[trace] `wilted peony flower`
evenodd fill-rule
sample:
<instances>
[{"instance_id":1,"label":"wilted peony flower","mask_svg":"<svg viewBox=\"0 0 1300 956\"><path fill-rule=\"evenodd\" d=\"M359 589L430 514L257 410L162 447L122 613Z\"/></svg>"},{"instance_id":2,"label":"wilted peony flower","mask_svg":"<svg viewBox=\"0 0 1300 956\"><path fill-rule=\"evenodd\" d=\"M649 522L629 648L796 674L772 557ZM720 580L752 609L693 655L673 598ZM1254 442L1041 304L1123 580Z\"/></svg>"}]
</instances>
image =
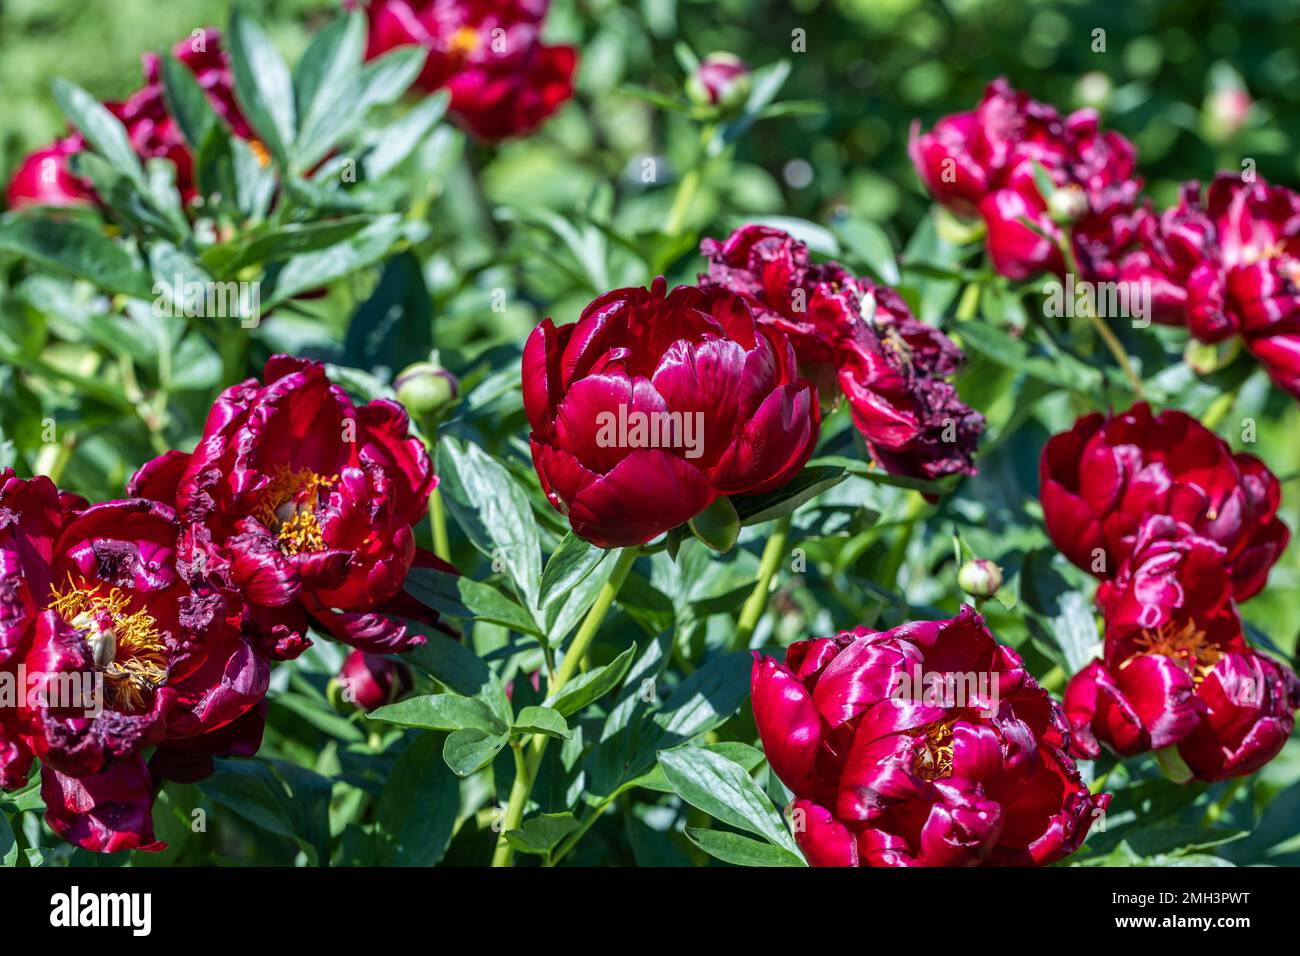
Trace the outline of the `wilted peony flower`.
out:
<instances>
[{"instance_id":1,"label":"wilted peony flower","mask_svg":"<svg viewBox=\"0 0 1300 956\"><path fill-rule=\"evenodd\" d=\"M522 368L524 404L531 427L532 456L544 491L578 535L601 547L637 546L691 519L721 496L773 491L795 476L810 456L819 432L820 415L813 386L798 377L794 353L784 334L757 323L746 301L719 288L705 291L684 285L669 292L662 277L650 287L613 290L592 302L575 323L556 327L549 318L536 327L525 345Z\"/></svg>"},{"instance_id":2,"label":"wilted peony flower","mask_svg":"<svg viewBox=\"0 0 1300 956\"><path fill-rule=\"evenodd\" d=\"M1068 753L1069 731L1059 708L1026 671L1018 654L994 641L981 616L965 606L952 620L913 622L883 633L861 627L834 637L797 642L788 648L785 665L756 654L751 680L754 714L770 767L795 795L792 818L796 839L812 866L872 866L1047 865L1078 849L1092 823L1108 804L1109 795L1090 795Z\"/></svg>"},{"instance_id":3,"label":"wilted peony flower","mask_svg":"<svg viewBox=\"0 0 1300 956\"><path fill-rule=\"evenodd\" d=\"M941 332L913 318L904 301L892 290L853 276L837 263L812 264L807 246L781 230L752 224L735 231L725 242L704 239L700 251L709 261L709 275L700 277L701 286L719 286L746 297L760 321L787 334L796 350L801 372L817 385L823 402L830 402L838 390L846 396L854 421L875 459L889 473L931 479L954 473L974 474L973 458L984 417L964 404L946 378L956 372L964 358L958 348Z\"/></svg>"},{"instance_id":4,"label":"wilted peony flower","mask_svg":"<svg viewBox=\"0 0 1300 956\"><path fill-rule=\"evenodd\" d=\"M996 270L1012 279L1024 279L1045 271L1064 276L1067 266L1058 244L1062 232L1035 180L1035 162L1049 175L1056 188L1076 191L1085 202L1073 220L1074 253L1087 281L1114 279L1117 256L1132 238L1132 216L1142 181L1134 176L1136 153L1131 143L1114 131L1100 132L1096 112L1087 108L1062 118L1054 107L1033 100L1000 78L990 84L980 105L972 112L951 115L940 120L930 132L921 134L919 123L914 125L908 150L920 177L933 198L963 216L981 216L988 227L987 248Z\"/></svg>"},{"instance_id":5,"label":"wilted peony flower","mask_svg":"<svg viewBox=\"0 0 1300 956\"><path fill-rule=\"evenodd\" d=\"M1138 223L1139 249L1123 259L1122 280L1150 284L1153 316L1159 322L1186 326L1196 339L1212 344L1236 335L1281 388L1300 398L1300 196L1290 190L1259 181L1247 183L1237 174L1221 173L1210 186L1202 205L1200 183L1185 183L1179 205L1157 215L1149 209L1142 210Z\"/></svg>"},{"instance_id":6,"label":"wilted peony flower","mask_svg":"<svg viewBox=\"0 0 1300 956\"><path fill-rule=\"evenodd\" d=\"M200 562L243 595L263 649L276 660L296 656L305 646L308 615L336 637L364 650L383 654L423 643L399 618L437 623L435 613L419 605L401 590L417 553L412 526L423 518L436 479L422 441L409 435L407 413L398 403L381 399L357 407L341 388L331 383L320 363L277 355L267 362L263 384L251 379L226 389L216 401L194 453L170 452L144 465L128 486L130 493L173 503L187 530L188 560ZM420 553L421 565L453 571L431 554Z\"/></svg>"},{"instance_id":7,"label":"wilted peony flower","mask_svg":"<svg viewBox=\"0 0 1300 956\"><path fill-rule=\"evenodd\" d=\"M1233 454L1225 442L1190 416L1172 409L1153 415L1149 406L1141 402L1125 413L1108 417L1094 413L1080 418L1070 430L1050 438L1040 460L1041 496L1047 531L1055 545L1075 564L1102 579L1115 575L1133 551L1139 527L1147 515L1167 515L1223 547L1235 599L1241 601L1260 591L1290 535L1276 515L1281 493L1277 479L1257 457L1243 453Z\"/></svg>"},{"instance_id":8,"label":"wilted peony flower","mask_svg":"<svg viewBox=\"0 0 1300 956\"><path fill-rule=\"evenodd\" d=\"M1103 583L1097 599L1106 623L1104 660L1093 662L1071 680L1063 702L1074 731L1074 748L1082 757L1096 758L1103 743L1123 757L1177 745L1180 755L1196 777L1209 781L1252 773L1274 757L1289 737L1300 700L1300 684L1291 670L1248 647L1232 597L1224 547L1171 518L1152 515L1139 528L1133 552L1116 577Z\"/></svg>"},{"instance_id":9,"label":"wilted peony flower","mask_svg":"<svg viewBox=\"0 0 1300 956\"><path fill-rule=\"evenodd\" d=\"M57 538L48 543L53 487L46 479L5 480L5 507L17 527L5 549L7 589L21 596L8 604L10 635L21 629L17 642L10 644L6 671L19 676L19 699L0 709L0 752L6 757L0 780L7 788L22 784L33 756L40 758L48 822L55 831L89 850L155 849L149 816L154 786L142 750L153 746L154 759L166 763L173 748L230 754L238 749L227 731L260 703L268 687L269 665L240 634L240 600L176 560L179 528L169 507L143 499L114 501L58 516ZM12 505L25 506L22 515L13 518ZM220 742L201 739L210 734L221 735Z\"/></svg>"},{"instance_id":10,"label":"wilted peony flower","mask_svg":"<svg viewBox=\"0 0 1300 956\"><path fill-rule=\"evenodd\" d=\"M120 103L104 104L124 125L132 145L141 159L166 158L176 166L176 184L187 204L196 196L192 155L175 119L171 116L163 90L160 57L149 52L143 56L146 85ZM31 204L67 205L94 199L90 184L71 175L67 167L67 157L84 149L84 139L77 133L28 156L9 185L6 202L13 208ZM203 29L175 44L171 53L191 70L214 110L238 137L252 141L253 135L234 98L232 76L216 29Z\"/></svg>"},{"instance_id":11,"label":"wilted peony flower","mask_svg":"<svg viewBox=\"0 0 1300 956\"><path fill-rule=\"evenodd\" d=\"M369 711L395 701L410 691L414 683L409 668L384 656L371 654L355 649L347 657L339 673L339 680L350 688L350 700L362 710Z\"/></svg>"},{"instance_id":12,"label":"wilted peony flower","mask_svg":"<svg viewBox=\"0 0 1300 956\"><path fill-rule=\"evenodd\" d=\"M572 79L577 60L576 50L569 46L547 46L540 41L541 28L550 0L371 0L366 7L370 30L366 56L371 59L401 45L418 44L431 50L416 85L430 92L445 86L451 93L450 111L480 140L495 141L529 133L573 95ZM357 0L345 0L345 7L361 6Z\"/></svg>"}]
</instances>

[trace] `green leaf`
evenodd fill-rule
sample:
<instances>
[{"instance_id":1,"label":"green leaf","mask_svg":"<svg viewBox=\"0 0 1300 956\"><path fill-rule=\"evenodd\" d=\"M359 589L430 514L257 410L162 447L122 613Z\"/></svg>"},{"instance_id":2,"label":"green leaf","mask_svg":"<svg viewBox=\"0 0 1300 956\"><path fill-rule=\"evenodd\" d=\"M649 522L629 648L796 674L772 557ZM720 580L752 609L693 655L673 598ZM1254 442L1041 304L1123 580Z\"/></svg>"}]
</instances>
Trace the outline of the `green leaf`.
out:
<instances>
[{"instance_id":1,"label":"green leaf","mask_svg":"<svg viewBox=\"0 0 1300 956\"><path fill-rule=\"evenodd\" d=\"M796 476L780 488L765 494L732 496L731 501L744 526L759 524L791 513L799 507L845 479L849 475L844 468L827 465L815 467L806 467Z\"/></svg>"},{"instance_id":2,"label":"green leaf","mask_svg":"<svg viewBox=\"0 0 1300 956\"><path fill-rule=\"evenodd\" d=\"M730 832L691 827L687 827L684 832L692 842L711 856L736 866L767 867L802 867L807 865L801 856L795 854L786 849Z\"/></svg>"},{"instance_id":3,"label":"green leaf","mask_svg":"<svg viewBox=\"0 0 1300 956\"><path fill-rule=\"evenodd\" d=\"M542 575L539 593L539 607L545 609L557 599L576 586L610 555L611 551L597 548L570 531L565 536L546 564Z\"/></svg>"},{"instance_id":4,"label":"green leaf","mask_svg":"<svg viewBox=\"0 0 1300 956\"><path fill-rule=\"evenodd\" d=\"M851 474L875 483L919 491L927 495L942 496L951 492L959 480L956 475L933 481L903 476L892 475L882 470L871 462L833 455L816 458L808 463L808 468L821 467L838 467Z\"/></svg>"},{"instance_id":5,"label":"green leaf","mask_svg":"<svg viewBox=\"0 0 1300 956\"><path fill-rule=\"evenodd\" d=\"M360 269L373 265L389 256L395 243L408 237L408 228L421 228L414 224L407 224L398 213L375 217L369 224L346 239L320 250L292 257L275 272L270 292L263 304L266 309L313 289L319 288Z\"/></svg>"},{"instance_id":6,"label":"green leaf","mask_svg":"<svg viewBox=\"0 0 1300 956\"><path fill-rule=\"evenodd\" d=\"M511 725L513 712L509 700L497 675L469 648L443 634L427 629L420 629L408 621L408 625L426 637L426 642L402 654L402 660L417 668L463 696L481 698L499 720L502 727Z\"/></svg>"},{"instance_id":7,"label":"green leaf","mask_svg":"<svg viewBox=\"0 0 1300 956\"><path fill-rule=\"evenodd\" d=\"M686 747L659 752L659 763L675 792L689 804L732 826L754 833L797 855L798 849L772 802L744 769L720 755L700 748Z\"/></svg>"},{"instance_id":8,"label":"green leaf","mask_svg":"<svg viewBox=\"0 0 1300 956\"><path fill-rule=\"evenodd\" d=\"M200 791L210 799L228 808L262 829L294 840L317 865L328 860L330 781L307 769L285 761L271 761L260 758L245 760L217 758L217 773L196 784Z\"/></svg>"},{"instance_id":9,"label":"green leaf","mask_svg":"<svg viewBox=\"0 0 1300 956\"><path fill-rule=\"evenodd\" d=\"M152 283L142 263L122 244L108 238L98 229L80 220L19 216L0 222L0 248L31 260L36 264L88 280L104 291L124 294L147 300L153 298Z\"/></svg>"},{"instance_id":10,"label":"green leaf","mask_svg":"<svg viewBox=\"0 0 1300 956\"><path fill-rule=\"evenodd\" d=\"M0 812L0 865L11 867L16 864L18 854L16 840L7 815Z\"/></svg>"},{"instance_id":11,"label":"green leaf","mask_svg":"<svg viewBox=\"0 0 1300 956\"><path fill-rule=\"evenodd\" d=\"M161 58L161 70L164 94L169 110L192 149L197 150L203 146L208 136L220 130L219 118L191 70L169 53Z\"/></svg>"},{"instance_id":12,"label":"green leaf","mask_svg":"<svg viewBox=\"0 0 1300 956\"><path fill-rule=\"evenodd\" d=\"M125 177L142 193L148 192L140 159L131 144L124 125L92 95L77 85L62 79L56 79L53 84L53 94L63 112L112 167L116 172Z\"/></svg>"},{"instance_id":13,"label":"green leaf","mask_svg":"<svg viewBox=\"0 0 1300 956\"><path fill-rule=\"evenodd\" d=\"M735 741L721 741L721 742L696 745L703 749L713 752L738 765L747 772L751 772L764 761L765 756L761 750L748 744ZM625 784L624 789L638 787L663 793L676 793L658 762L647 772Z\"/></svg>"},{"instance_id":14,"label":"green leaf","mask_svg":"<svg viewBox=\"0 0 1300 956\"><path fill-rule=\"evenodd\" d=\"M464 606L478 619L502 625L516 631L539 637L543 636L529 612L512 598L490 585L462 577L457 580L459 593Z\"/></svg>"},{"instance_id":15,"label":"green leaf","mask_svg":"<svg viewBox=\"0 0 1300 956\"><path fill-rule=\"evenodd\" d=\"M479 728L467 728L455 731L448 736L443 747L443 757L447 765L460 777L466 777L480 769L492 760L506 744L508 737L504 734L495 734Z\"/></svg>"},{"instance_id":16,"label":"green leaf","mask_svg":"<svg viewBox=\"0 0 1300 956\"><path fill-rule=\"evenodd\" d=\"M616 565L616 560L602 562L575 586L568 590L563 601L553 604L544 613L546 621L546 636L548 644L553 647L559 647L591 608L605 585L609 582Z\"/></svg>"},{"instance_id":17,"label":"green leaf","mask_svg":"<svg viewBox=\"0 0 1300 956\"><path fill-rule=\"evenodd\" d=\"M349 323L344 347L345 359L350 364L366 369L388 368L395 374L418 358L427 357L433 347L432 317L434 311L419 259L409 250L390 259L385 265L381 280L371 295L354 313Z\"/></svg>"},{"instance_id":18,"label":"green leaf","mask_svg":"<svg viewBox=\"0 0 1300 956\"><path fill-rule=\"evenodd\" d=\"M517 828L506 832L506 839L518 852L548 856L564 838L578 829L580 825L571 812L544 813L525 821Z\"/></svg>"},{"instance_id":19,"label":"green leaf","mask_svg":"<svg viewBox=\"0 0 1300 956\"><path fill-rule=\"evenodd\" d=\"M437 450L438 468L445 505L475 546L493 562L494 569L508 573L520 595L531 609L538 606L538 585L541 575L540 543L537 526L526 493L502 465L476 445L445 436L440 438Z\"/></svg>"},{"instance_id":20,"label":"green leaf","mask_svg":"<svg viewBox=\"0 0 1300 956\"><path fill-rule=\"evenodd\" d=\"M674 746L717 727L735 713L748 696L752 658L748 652L740 651L717 658L689 675L673 692L666 707L655 714L653 719L660 733L649 741L658 749Z\"/></svg>"},{"instance_id":21,"label":"green leaf","mask_svg":"<svg viewBox=\"0 0 1300 956\"><path fill-rule=\"evenodd\" d=\"M365 154L363 164L367 180L377 180L388 174L408 158L422 144L445 114L450 102L450 93L444 89L424 97L419 103L400 118L376 131L373 137L374 144Z\"/></svg>"},{"instance_id":22,"label":"green leaf","mask_svg":"<svg viewBox=\"0 0 1300 956\"><path fill-rule=\"evenodd\" d=\"M273 706L282 708L295 714L317 729L340 740L360 742L365 740L365 736L355 723L326 708L317 702L293 693L282 693L269 698Z\"/></svg>"},{"instance_id":23,"label":"green leaf","mask_svg":"<svg viewBox=\"0 0 1300 956\"><path fill-rule=\"evenodd\" d=\"M631 664L637 648L633 645L624 651L609 664L594 668L570 681L556 694L547 699L545 704L566 717L580 710L618 686Z\"/></svg>"},{"instance_id":24,"label":"green leaf","mask_svg":"<svg viewBox=\"0 0 1300 956\"><path fill-rule=\"evenodd\" d=\"M314 37L295 67L293 80L298 124L298 139L305 152L311 152L310 145L316 137L318 125L328 116L340 108L339 93L346 93L361 66L366 40L366 21L361 13L354 11L332 20ZM313 159L302 159L303 165L311 165Z\"/></svg>"},{"instance_id":25,"label":"green leaf","mask_svg":"<svg viewBox=\"0 0 1300 956\"><path fill-rule=\"evenodd\" d=\"M471 728L489 731L496 734L502 733L506 728L489 707L481 699L451 694L436 694L411 698L375 709L367 715L371 719L419 729L451 731Z\"/></svg>"},{"instance_id":26,"label":"green leaf","mask_svg":"<svg viewBox=\"0 0 1300 956\"><path fill-rule=\"evenodd\" d=\"M901 280L901 275L891 242L883 229L876 223L864 220L848 219L836 224L835 231L844 242L850 252L857 256L881 281L890 286L897 286Z\"/></svg>"},{"instance_id":27,"label":"green leaf","mask_svg":"<svg viewBox=\"0 0 1300 956\"><path fill-rule=\"evenodd\" d=\"M237 9L233 14L229 29L229 50L236 95L244 115L282 167L289 166L289 152L295 141L296 117L293 81L288 67L261 26Z\"/></svg>"},{"instance_id":28,"label":"green leaf","mask_svg":"<svg viewBox=\"0 0 1300 956\"><path fill-rule=\"evenodd\" d=\"M389 866L432 866L440 862L451 839L458 814L460 798L458 781L438 755L443 742L437 733L422 733L403 751L388 773L376 810L376 821L387 845L386 859Z\"/></svg>"},{"instance_id":29,"label":"green leaf","mask_svg":"<svg viewBox=\"0 0 1300 956\"><path fill-rule=\"evenodd\" d=\"M542 706L529 706L524 708L516 715L513 730L517 732L540 733L553 737L568 739L572 734L563 716L553 708Z\"/></svg>"},{"instance_id":30,"label":"green leaf","mask_svg":"<svg viewBox=\"0 0 1300 956\"><path fill-rule=\"evenodd\" d=\"M350 238L366 226L372 219L367 216L354 216L329 221L289 224L271 229L263 229L204 249L201 255L202 264L216 275L228 275L253 265L281 261L294 256L323 249Z\"/></svg>"}]
</instances>

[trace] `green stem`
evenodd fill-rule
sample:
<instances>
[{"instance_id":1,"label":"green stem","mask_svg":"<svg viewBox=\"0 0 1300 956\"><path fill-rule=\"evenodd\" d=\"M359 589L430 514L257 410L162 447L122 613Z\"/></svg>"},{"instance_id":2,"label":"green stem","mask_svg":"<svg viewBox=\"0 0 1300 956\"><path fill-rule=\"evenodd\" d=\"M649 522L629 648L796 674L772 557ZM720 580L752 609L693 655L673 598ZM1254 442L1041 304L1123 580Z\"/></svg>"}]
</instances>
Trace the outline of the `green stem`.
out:
<instances>
[{"instance_id":1,"label":"green stem","mask_svg":"<svg viewBox=\"0 0 1300 956\"><path fill-rule=\"evenodd\" d=\"M956 311L956 320L963 321L974 318L977 313L982 287L980 283L974 282L966 285Z\"/></svg>"},{"instance_id":2,"label":"green stem","mask_svg":"<svg viewBox=\"0 0 1300 956\"><path fill-rule=\"evenodd\" d=\"M551 678L548 688L549 695L557 693L573 676L599 630L639 553L639 548L634 547L621 550L610 577L598 594L558 669ZM530 741L511 741L515 753L516 775L508 800L505 816L492 859L492 867L510 866L513 859L513 850L505 835L521 824L534 781L549 740L545 734L533 734Z\"/></svg>"},{"instance_id":3,"label":"green stem","mask_svg":"<svg viewBox=\"0 0 1300 956\"><path fill-rule=\"evenodd\" d=\"M733 650L743 650L747 648L754 631L767 606L771 585L776 572L786 554L788 537L791 527L792 515L788 514L778 519L762 554L755 586L742 607L732 642Z\"/></svg>"},{"instance_id":4,"label":"green stem","mask_svg":"<svg viewBox=\"0 0 1300 956\"><path fill-rule=\"evenodd\" d=\"M1136 373L1126 349L1110 327L1094 310L1084 305L1082 310L1130 382L1135 396L1140 400L1145 400L1145 394L1141 379ZM1062 251L1068 271L1077 276L1081 275L1077 259L1074 253L1070 234L1064 231L1059 244Z\"/></svg>"},{"instance_id":5,"label":"green stem","mask_svg":"<svg viewBox=\"0 0 1300 956\"><path fill-rule=\"evenodd\" d=\"M1207 410L1202 419L1202 424L1211 431L1215 430L1235 404L1237 397L1236 389L1233 389L1218 396Z\"/></svg>"},{"instance_id":6,"label":"green stem","mask_svg":"<svg viewBox=\"0 0 1300 956\"><path fill-rule=\"evenodd\" d=\"M429 503L429 515L435 554L444 561L450 562L451 556L449 538L447 529L445 507L439 489L435 486L431 493Z\"/></svg>"},{"instance_id":7,"label":"green stem","mask_svg":"<svg viewBox=\"0 0 1300 956\"><path fill-rule=\"evenodd\" d=\"M672 237L678 235L681 231L693 200L700 186L702 177L699 167L695 167L686 173L680 183L665 226L665 232Z\"/></svg>"},{"instance_id":8,"label":"green stem","mask_svg":"<svg viewBox=\"0 0 1300 956\"><path fill-rule=\"evenodd\" d=\"M577 830L573 832L560 843L547 862L547 866L556 866L574 847L604 813L609 806L614 800L616 796L612 795L603 800L585 816Z\"/></svg>"},{"instance_id":9,"label":"green stem","mask_svg":"<svg viewBox=\"0 0 1300 956\"><path fill-rule=\"evenodd\" d=\"M1208 807L1204 819L1205 825L1212 826L1219 821L1235 799L1240 789L1247 781L1247 777L1239 777L1230 781L1221 797Z\"/></svg>"}]
</instances>

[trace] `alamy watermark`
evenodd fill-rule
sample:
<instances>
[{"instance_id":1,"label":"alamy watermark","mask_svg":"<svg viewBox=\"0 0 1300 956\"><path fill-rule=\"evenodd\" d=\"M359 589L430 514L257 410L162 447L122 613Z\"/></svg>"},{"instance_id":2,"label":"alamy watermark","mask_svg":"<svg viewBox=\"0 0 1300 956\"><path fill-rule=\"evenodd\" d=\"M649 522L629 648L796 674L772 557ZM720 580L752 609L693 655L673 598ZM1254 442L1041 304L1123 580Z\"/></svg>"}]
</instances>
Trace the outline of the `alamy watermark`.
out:
<instances>
[{"instance_id":1,"label":"alamy watermark","mask_svg":"<svg viewBox=\"0 0 1300 956\"><path fill-rule=\"evenodd\" d=\"M606 410L596 415L597 432L596 445L602 448L648 448L683 449L687 459L697 459L703 455L704 415L703 411L689 412L668 411L650 412L628 409L626 404L620 403L617 413Z\"/></svg>"},{"instance_id":2,"label":"alamy watermark","mask_svg":"<svg viewBox=\"0 0 1300 956\"><path fill-rule=\"evenodd\" d=\"M155 296L152 306L154 315L158 317L209 318L237 318L243 328L255 328L261 323L261 282L227 281L222 282L186 280L179 272L170 284L161 280L155 282L151 290Z\"/></svg>"},{"instance_id":3,"label":"alamy watermark","mask_svg":"<svg viewBox=\"0 0 1300 956\"><path fill-rule=\"evenodd\" d=\"M1067 273L1064 282L1050 281L1042 288L1045 296L1044 309L1046 316L1071 318L1090 314L1101 318L1132 318L1134 328L1147 328L1151 322L1151 284L1146 281L1076 281L1073 273Z\"/></svg>"},{"instance_id":4,"label":"alamy watermark","mask_svg":"<svg viewBox=\"0 0 1300 956\"><path fill-rule=\"evenodd\" d=\"M922 671L921 665L917 662L910 673L905 671L894 674L890 681L889 698L896 700L903 700L946 709L961 708L976 709L980 716L987 718L995 717L999 710L999 674L986 672L938 672Z\"/></svg>"}]
</instances>

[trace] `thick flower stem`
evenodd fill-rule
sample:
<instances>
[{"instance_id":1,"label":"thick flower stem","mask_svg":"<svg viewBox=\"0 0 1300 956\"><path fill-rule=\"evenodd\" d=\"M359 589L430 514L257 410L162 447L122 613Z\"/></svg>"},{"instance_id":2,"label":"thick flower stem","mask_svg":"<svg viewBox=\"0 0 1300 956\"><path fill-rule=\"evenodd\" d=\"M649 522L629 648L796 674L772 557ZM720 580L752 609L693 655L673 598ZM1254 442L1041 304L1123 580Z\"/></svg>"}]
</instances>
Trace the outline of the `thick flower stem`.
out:
<instances>
[{"instance_id":1,"label":"thick flower stem","mask_svg":"<svg viewBox=\"0 0 1300 956\"><path fill-rule=\"evenodd\" d=\"M549 695L554 695L572 678L599 630L640 551L636 546L621 550L609 579L601 589L568 650L559 668L553 675L548 686ZM513 850L505 835L521 824L534 781L549 740L545 734L535 734L530 738L511 742L515 757L516 772L492 860L492 867L510 866L513 859Z\"/></svg>"},{"instance_id":2,"label":"thick flower stem","mask_svg":"<svg viewBox=\"0 0 1300 956\"><path fill-rule=\"evenodd\" d=\"M747 648L754 631L766 608L774 575L786 553L792 515L787 514L778 519L762 554L755 587L743 605L732 643L733 650L743 650Z\"/></svg>"},{"instance_id":3,"label":"thick flower stem","mask_svg":"<svg viewBox=\"0 0 1300 956\"><path fill-rule=\"evenodd\" d=\"M439 489L435 486L430 494L429 505L429 515L435 554L441 559L450 563L451 557L449 538L447 529L445 509Z\"/></svg>"}]
</instances>

